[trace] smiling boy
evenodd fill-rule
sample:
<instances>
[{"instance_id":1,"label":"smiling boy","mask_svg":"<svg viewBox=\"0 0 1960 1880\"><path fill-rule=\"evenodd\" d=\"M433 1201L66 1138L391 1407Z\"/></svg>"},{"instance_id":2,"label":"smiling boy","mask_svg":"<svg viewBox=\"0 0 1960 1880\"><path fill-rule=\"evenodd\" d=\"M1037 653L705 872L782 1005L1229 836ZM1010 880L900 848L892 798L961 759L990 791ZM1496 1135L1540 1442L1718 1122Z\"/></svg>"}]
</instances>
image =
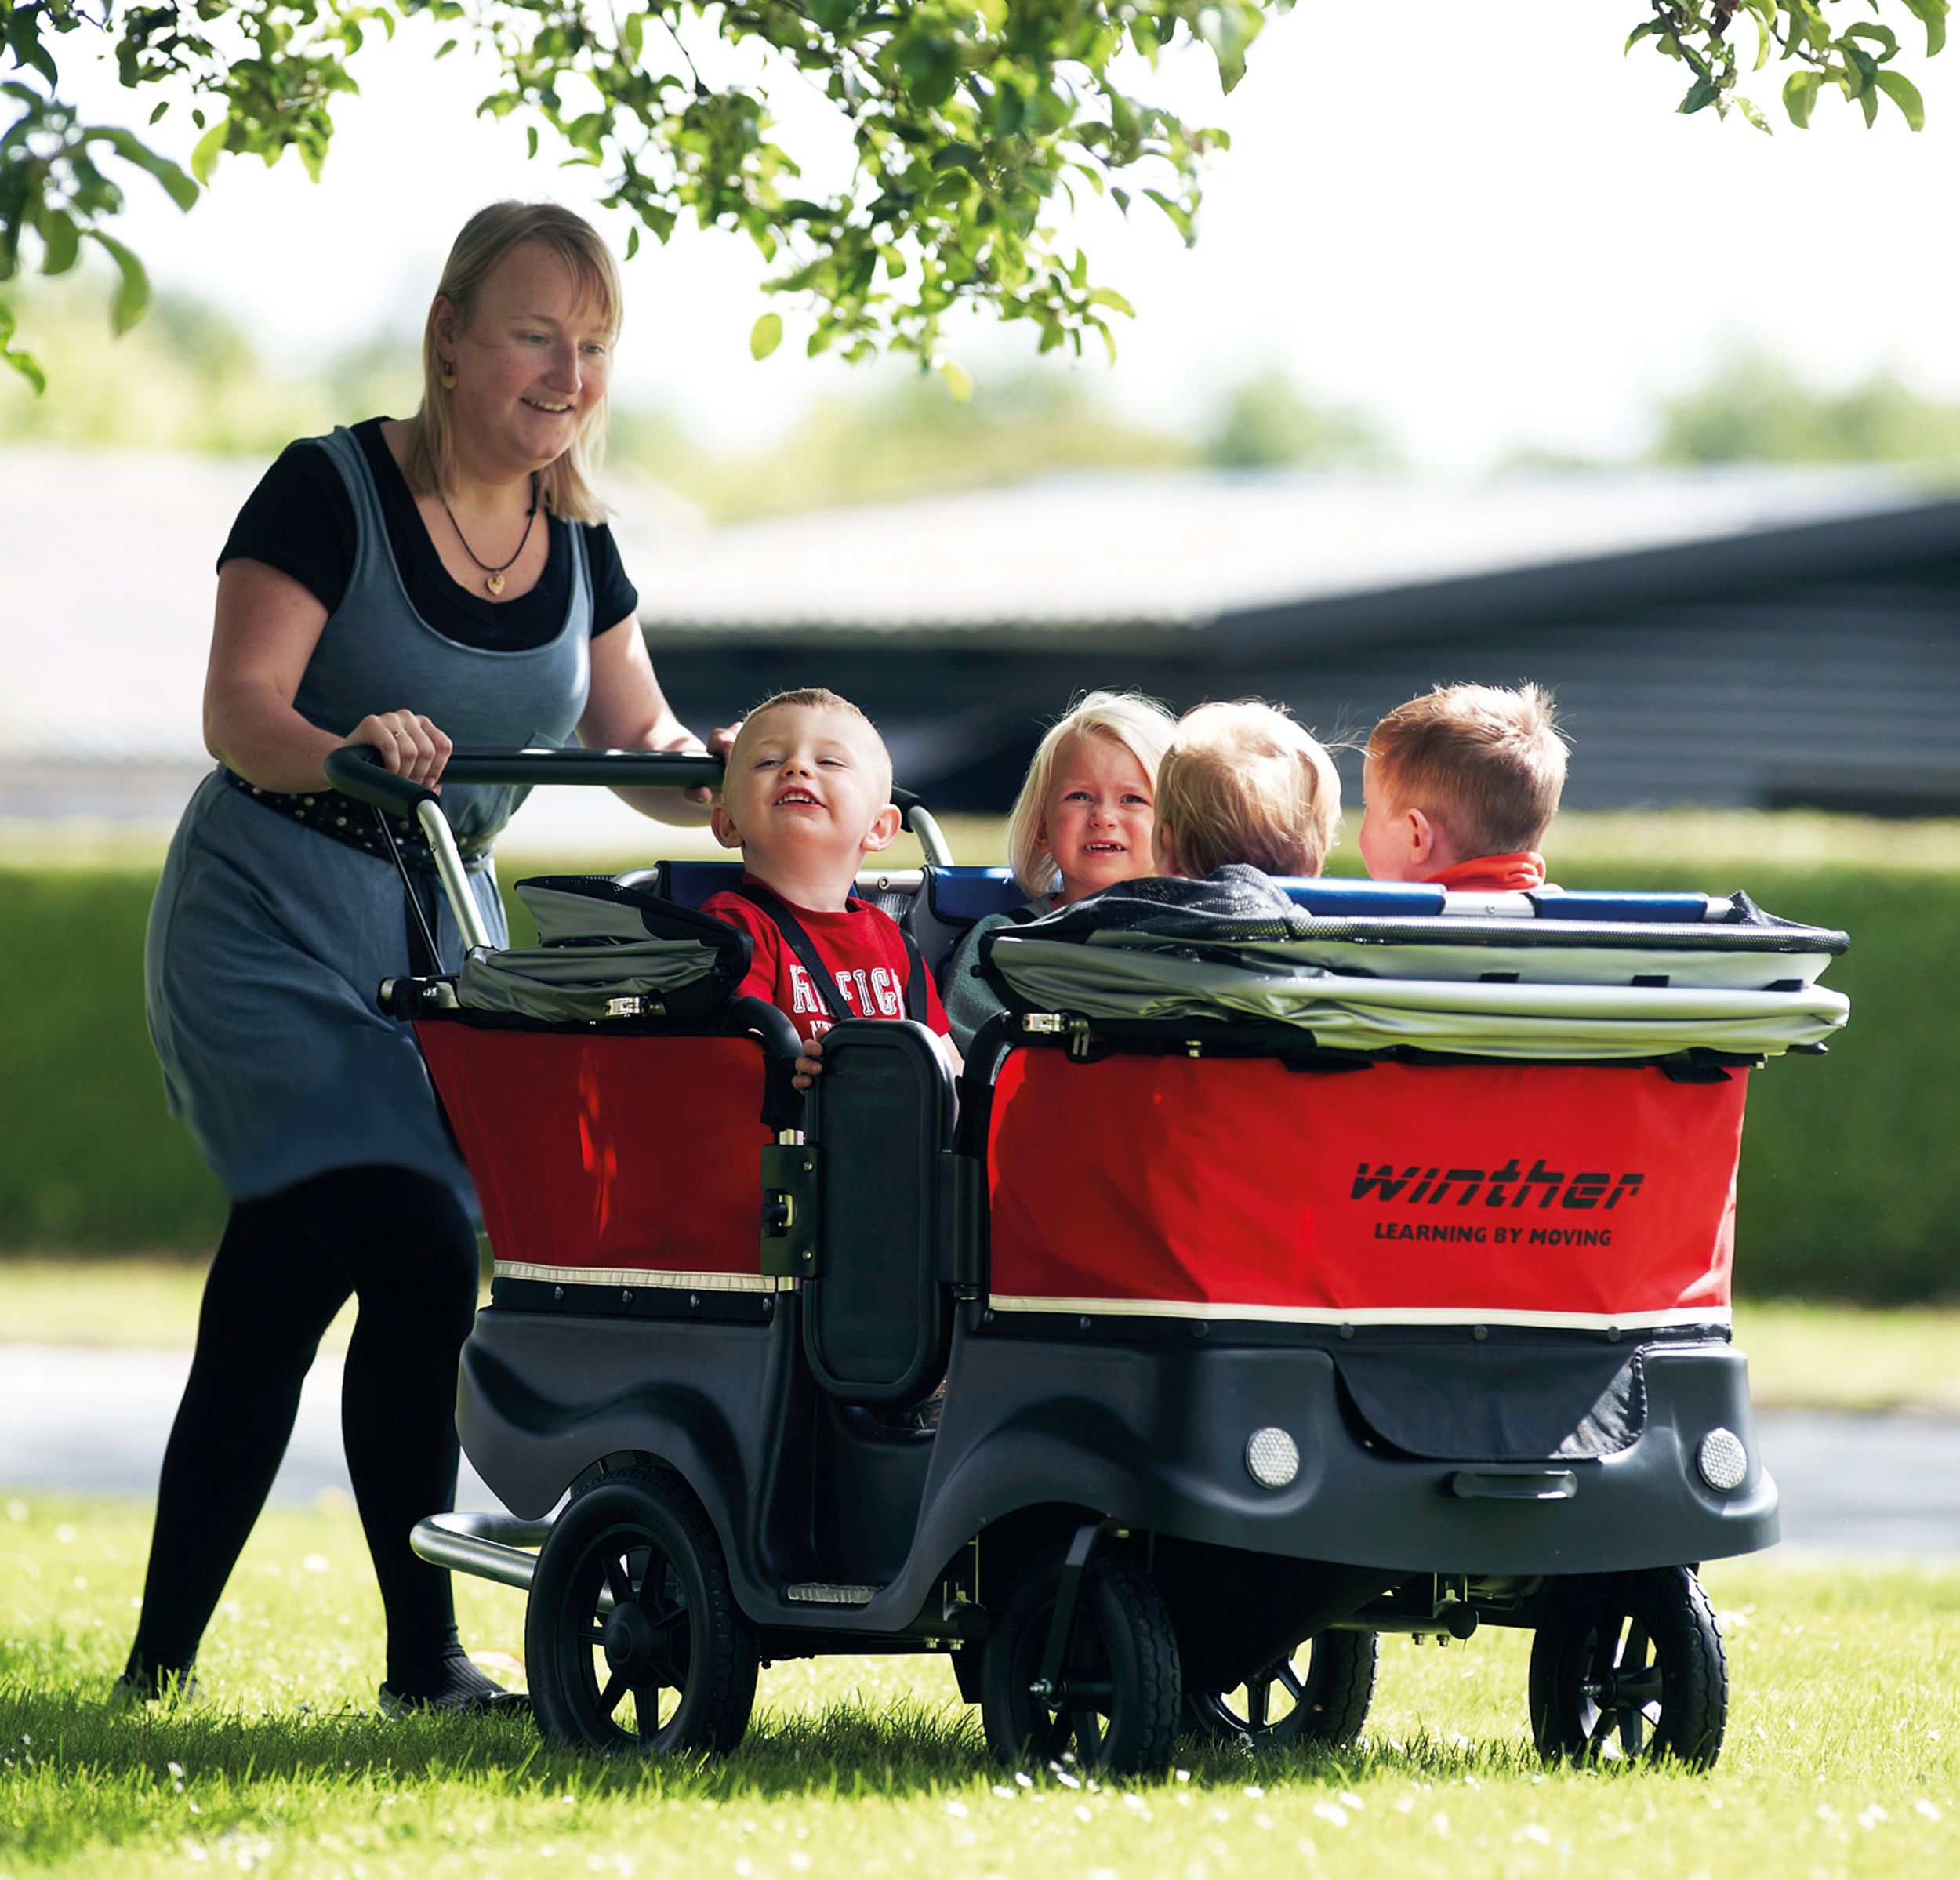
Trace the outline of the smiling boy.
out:
<instances>
[{"instance_id":1,"label":"smiling boy","mask_svg":"<svg viewBox=\"0 0 1960 1880\"><path fill-rule=\"evenodd\" d=\"M815 688L776 694L744 720L728 760L722 798L713 811L713 829L724 847L741 848L746 868L742 887L710 896L702 909L740 928L751 938L751 965L739 992L768 1000L789 1015L807 1046L796 1082L804 1089L821 1066L821 1034L843 1018L916 1018L933 1031L956 1074L960 1062L946 1037L949 1023L931 977L895 921L851 896L856 873L865 855L887 849L901 829L901 814L891 801L891 760L878 732L859 709L833 692Z\"/></svg>"}]
</instances>

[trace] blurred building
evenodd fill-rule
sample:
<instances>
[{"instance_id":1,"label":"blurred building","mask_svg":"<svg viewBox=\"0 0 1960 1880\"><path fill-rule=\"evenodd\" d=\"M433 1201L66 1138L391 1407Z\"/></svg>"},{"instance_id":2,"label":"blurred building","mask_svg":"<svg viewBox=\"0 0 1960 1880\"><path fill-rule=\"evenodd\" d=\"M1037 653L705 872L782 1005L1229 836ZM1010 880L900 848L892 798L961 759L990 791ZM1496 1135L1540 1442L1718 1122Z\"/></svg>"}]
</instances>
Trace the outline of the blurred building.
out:
<instances>
[{"instance_id":1,"label":"blurred building","mask_svg":"<svg viewBox=\"0 0 1960 1880\"><path fill-rule=\"evenodd\" d=\"M1326 738L1360 735L1388 706L1438 681L1536 679L1556 688L1575 746L1570 806L1806 804L1896 815L1960 812L1960 503L1887 471L1757 471L1590 477L1462 487L1287 475L1144 473L1077 477L710 530L676 506L622 492L616 526L662 681L685 718L705 728L783 685L826 683L862 702L887 733L900 778L946 808L999 811L1011 799L1040 729L1083 687L1134 685L1177 706L1251 694L1284 702ZM158 454L0 449L0 817L172 818L204 768L199 706L219 546L263 465ZM557 808L547 792L525 832Z\"/></svg>"},{"instance_id":2,"label":"blurred building","mask_svg":"<svg viewBox=\"0 0 1960 1880\"><path fill-rule=\"evenodd\" d=\"M1255 695L1284 702L1325 739L1360 737L1385 710L1435 682L1539 681L1555 688L1575 750L1569 807L1806 805L1882 815L1960 814L1960 507L1888 471L1755 471L1592 476L1456 488L1287 475L1152 474L1063 477L1006 489L764 522L671 544L664 559L637 559L650 640L664 684L692 722L720 718L779 686L826 683L862 703L886 730L900 776L946 808L1000 810L1011 800L1040 727L1083 687L1133 685L1181 709L1206 699Z\"/></svg>"}]
</instances>

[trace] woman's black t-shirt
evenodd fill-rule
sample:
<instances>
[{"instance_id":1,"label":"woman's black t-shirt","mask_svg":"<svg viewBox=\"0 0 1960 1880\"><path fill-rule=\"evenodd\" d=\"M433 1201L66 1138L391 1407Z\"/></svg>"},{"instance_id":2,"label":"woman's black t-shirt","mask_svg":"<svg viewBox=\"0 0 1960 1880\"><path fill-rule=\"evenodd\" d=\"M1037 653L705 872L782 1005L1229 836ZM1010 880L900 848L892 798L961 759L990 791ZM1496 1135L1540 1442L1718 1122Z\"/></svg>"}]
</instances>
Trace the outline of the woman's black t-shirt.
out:
<instances>
[{"instance_id":1,"label":"woman's black t-shirt","mask_svg":"<svg viewBox=\"0 0 1960 1880\"><path fill-rule=\"evenodd\" d=\"M544 574L529 593L500 604L468 592L445 570L401 471L382 434L383 417L357 424L351 431L367 459L386 519L390 546L412 607L432 629L459 644L487 651L517 651L546 644L561 630L569 605L572 560L567 531L583 528L593 593L593 633L595 637L637 613L639 596L626 575L609 529L605 524L575 524L546 516L552 537ZM332 613L343 598L355 562L356 526L352 499L328 454L310 439L290 444L263 477L240 512L218 561L245 557L269 564L299 583Z\"/></svg>"}]
</instances>

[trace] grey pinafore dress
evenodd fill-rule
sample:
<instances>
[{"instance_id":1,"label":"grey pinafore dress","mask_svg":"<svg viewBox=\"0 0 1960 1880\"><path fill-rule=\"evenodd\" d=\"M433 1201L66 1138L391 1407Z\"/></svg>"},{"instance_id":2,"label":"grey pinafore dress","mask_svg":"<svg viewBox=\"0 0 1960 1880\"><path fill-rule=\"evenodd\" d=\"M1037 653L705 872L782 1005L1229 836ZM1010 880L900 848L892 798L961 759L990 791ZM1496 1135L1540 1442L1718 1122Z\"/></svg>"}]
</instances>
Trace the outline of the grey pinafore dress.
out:
<instances>
[{"instance_id":1,"label":"grey pinafore dress","mask_svg":"<svg viewBox=\"0 0 1960 1880\"><path fill-rule=\"evenodd\" d=\"M346 845L267 806L214 771L194 793L172 842L151 913L145 960L147 1017L172 1109L185 1116L203 1156L233 1200L257 1199L333 1168L379 1163L408 1167L448 1183L474 1213L469 1178L448 1138L409 1028L376 1009L379 982L411 970L403 888L391 861ZM358 441L343 429L320 440L353 499L358 546L346 595L326 622L294 700L303 717L339 735L368 713L404 708L425 713L463 747L562 746L585 709L593 597L580 528L555 531L552 546L575 557L568 615L557 637L536 648L486 651L456 643L430 627L410 604L391 550L379 499ZM481 851L470 880L488 927L500 945L507 932L488 848L526 793L504 786L449 786L442 791L445 810L465 848ZM445 970L459 964L463 943L445 906L437 935Z\"/></svg>"}]
</instances>

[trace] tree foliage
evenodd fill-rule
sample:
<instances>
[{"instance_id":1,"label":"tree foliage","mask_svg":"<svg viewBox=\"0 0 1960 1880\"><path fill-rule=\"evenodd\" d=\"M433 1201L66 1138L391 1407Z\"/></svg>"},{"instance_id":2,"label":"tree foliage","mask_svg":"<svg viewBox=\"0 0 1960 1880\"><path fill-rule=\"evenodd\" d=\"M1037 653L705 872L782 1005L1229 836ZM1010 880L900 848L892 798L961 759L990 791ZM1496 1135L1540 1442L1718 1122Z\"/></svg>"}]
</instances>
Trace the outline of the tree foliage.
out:
<instances>
[{"instance_id":1,"label":"tree foliage","mask_svg":"<svg viewBox=\"0 0 1960 1880\"><path fill-rule=\"evenodd\" d=\"M1740 463L1910 463L1933 466L1960 464L1960 406L1929 398L1882 373L1840 390L1823 390L1806 383L1786 366L1764 354L1745 353L1725 362L1705 383L1664 403L1655 458L1661 463L1700 464Z\"/></svg>"},{"instance_id":2,"label":"tree foliage","mask_svg":"<svg viewBox=\"0 0 1960 1880\"><path fill-rule=\"evenodd\" d=\"M1066 212L1085 191L1167 219L1187 241L1193 238L1203 162L1226 141L1142 96L1160 53L1192 42L1209 47L1226 90L1237 85L1261 27L1291 0L3 0L0 94L14 114L0 136L0 282L30 266L59 275L92 243L117 264L111 321L119 333L142 316L150 295L143 263L113 232L132 171L145 172L187 210L228 156L278 162L289 149L317 178L357 56L405 20L432 20L448 34L437 56L466 40L488 51L500 79L479 111L524 123L534 155L546 144L604 173L607 201L663 241L683 217L748 235L776 270L768 286L811 310L808 347L860 359L887 350L938 359L948 314L971 303L1037 328L1041 350L1113 340L1112 320L1131 310L1067 238ZM1792 66L1783 95L1791 120L1803 126L1822 88L1834 85L1874 121L1882 96L1918 127L1920 96L1896 64L1900 40L1861 0L1657 0L1632 35L1690 68L1683 111L1734 109L1766 129L1764 114L1737 89L1751 27L1757 67L1776 55ZM815 87L848 139L848 175L805 186L812 152L779 142L768 100L798 83ZM61 62L108 49L147 130L89 122L64 93ZM1929 55L1940 48L1948 0L1886 0L1922 23ZM0 357L38 383L41 368L14 344L15 316L0 299ZM757 319L750 343L759 357L781 343L783 321L772 311Z\"/></svg>"}]
</instances>

